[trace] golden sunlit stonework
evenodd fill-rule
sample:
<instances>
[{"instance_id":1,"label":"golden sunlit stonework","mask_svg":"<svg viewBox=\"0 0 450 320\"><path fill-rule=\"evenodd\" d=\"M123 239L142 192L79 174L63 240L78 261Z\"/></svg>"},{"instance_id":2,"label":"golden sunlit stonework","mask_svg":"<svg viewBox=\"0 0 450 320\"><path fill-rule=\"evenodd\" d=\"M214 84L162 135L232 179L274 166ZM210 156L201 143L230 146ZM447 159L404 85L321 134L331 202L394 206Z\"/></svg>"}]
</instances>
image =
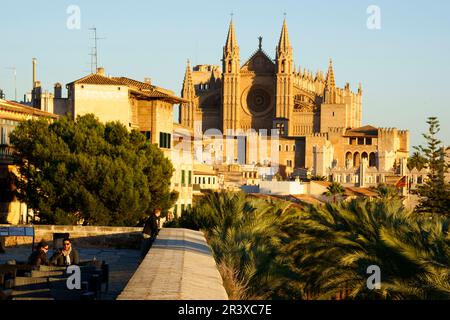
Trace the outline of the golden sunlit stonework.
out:
<instances>
[{"instance_id":1,"label":"golden sunlit stonework","mask_svg":"<svg viewBox=\"0 0 450 320\"><path fill-rule=\"evenodd\" d=\"M360 83L356 92L352 92L348 82L343 89L336 86L332 60L330 59L327 72L318 71L314 74L308 70L294 67L293 50L289 37L287 23L284 19L278 44L275 51L275 59L271 58L262 48L262 40L260 36L258 48L245 63L241 64L240 51L233 22L231 21L223 50L222 67L211 65L197 65L191 68L188 60L181 96L189 102L182 104L180 120L183 125L192 129L197 134L221 131L225 136L229 130L234 130L232 137L253 129L259 135L261 131L276 129L280 135L277 144L271 143L267 144L269 152L278 151L280 173L284 176L297 175L302 176L311 175L324 176L345 184L373 185L385 181L387 176L399 174L400 165L409 155L409 131L405 130L378 128L367 125L362 127L362 87ZM235 163L265 166L270 159L258 152L256 157L250 155L251 147L247 138L243 155L231 159L227 158L225 147L221 148L220 163ZM364 181L359 180L362 165L367 168ZM227 137L223 136L225 142Z\"/></svg>"}]
</instances>

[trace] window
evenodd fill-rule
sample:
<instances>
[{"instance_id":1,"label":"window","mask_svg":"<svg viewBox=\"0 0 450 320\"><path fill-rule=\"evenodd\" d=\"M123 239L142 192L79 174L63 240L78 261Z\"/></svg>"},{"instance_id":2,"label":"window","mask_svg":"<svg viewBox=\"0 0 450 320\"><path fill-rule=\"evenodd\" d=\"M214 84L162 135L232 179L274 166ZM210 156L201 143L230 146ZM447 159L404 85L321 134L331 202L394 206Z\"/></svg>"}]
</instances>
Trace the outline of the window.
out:
<instances>
[{"instance_id":1,"label":"window","mask_svg":"<svg viewBox=\"0 0 450 320\"><path fill-rule=\"evenodd\" d=\"M185 204L181 204L181 213L184 213L185 209Z\"/></svg>"},{"instance_id":2,"label":"window","mask_svg":"<svg viewBox=\"0 0 450 320\"><path fill-rule=\"evenodd\" d=\"M203 178L202 181L203 179L203 184L206 184L206 178L204 176Z\"/></svg>"},{"instance_id":3,"label":"window","mask_svg":"<svg viewBox=\"0 0 450 320\"><path fill-rule=\"evenodd\" d=\"M210 186L211 182L211 177L208 177L208 183Z\"/></svg>"},{"instance_id":4,"label":"window","mask_svg":"<svg viewBox=\"0 0 450 320\"><path fill-rule=\"evenodd\" d=\"M171 147L171 134L162 132L160 132L160 148L166 148L170 149Z\"/></svg>"},{"instance_id":5,"label":"window","mask_svg":"<svg viewBox=\"0 0 450 320\"><path fill-rule=\"evenodd\" d=\"M147 140L150 140L151 138L151 131L141 131L141 133L145 136Z\"/></svg>"},{"instance_id":6,"label":"window","mask_svg":"<svg viewBox=\"0 0 450 320\"><path fill-rule=\"evenodd\" d=\"M6 128L1 127L0 130L1 130L0 133L0 144L2 145L6 145Z\"/></svg>"},{"instance_id":7,"label":"window","mask_svg":"<svg viewBox=\"0 0 450 320\"><path fill-rule=\"evenodd\" d=\"M185 170L182 170L181 173L181 184L184 185L185 183Z\"/></svg>"},{"instance_id":8,"label":"window","mask_svg":"<svg viewBox=\"0 0 450 320\"><path fill-rule=\"evenodd\" d=\"M283 146L279 145L279 151L283 150L282 149L282 147Z\"/></svg>"},{"instance_id":9,"label":"window","mask_svg":"<svg viewBox=\"0 0 450 320\"><path fill-rule=\"evenodd\" d=\"M335 112L332 112L332 116L334 117L335 116Z\"/></svg>"},{"instance_id":10,"label":"window","mask_svg":"<svg viewBox=\"0 0 450 320\"><path fill-rule=\"evenodd\" d=\"M215 184L215 177L213 177L213 184Z\"/></svg>"},{"instance_id":11,"label":"window","mask_svg":"<svg viewBox=\"0 0 450 320\"><path fill-rule=\"evenodd\" d=\"M288 152L289 150L289 149L288 145L285 145L285 151Z\"/></svg>"},{"instance_id":12,"label":"window","mask_svg":"<svg viewBox=\"0 0 450 320\"><path fill-rule=\"evenodd\" d=\"M188 209L191 209L192 205L190 204L187 205Z\"/></svg>"},{"instance_id":13,"label":"window","mask_svg":"<svg viewBox=\"0 0 450 320\"><path fill-rule=\"evenodd\" d=\"M175 205L174 208L173 213L176 218L177 214L178 205Z\"/></svg>"},{"instance_id":14,"label":"window","mask_svg":"<svg viewBox=\"0 0 450 320\"><path fill-rule=\"evenodd\" d=\"M188 185L191 185L192 183L192 171L188 171Z\"/></svg>"},{"instance_id":15,"label":"window","mask_svg":"<svg viewBox=\"0 0 450 320\"><path fill-rule=\"evenodd\" d=\"M366 138L366 145L372 145L372 138Z\"/></svg>"},{"instance_id":16,"label":"window","mask_svg":"<svg viewBox=\"0 0 450 320\"><path fill-rule=\"evenodd\" d=\"M294 151L296 151L296 146L294 144L292 147L292 151L296 152Z\"/></svg>"},{"instance_id":17,"label":"window","mask_svg":"<svg viewBox=\"0 0 450 320\"><path fill-rule=\"evenodd\" d=\"M292 167L292 160L287 160L287 167Z\"/></svg>"},{"instance_id":18,"label":"window","mask_svg":"<svg viewBox=\"0 0 450 320\"><path fill-rule=\"evenodd\" d=\"M364 145L364 138L358 138L358 145Z\"/></svg>"}]
</instances>

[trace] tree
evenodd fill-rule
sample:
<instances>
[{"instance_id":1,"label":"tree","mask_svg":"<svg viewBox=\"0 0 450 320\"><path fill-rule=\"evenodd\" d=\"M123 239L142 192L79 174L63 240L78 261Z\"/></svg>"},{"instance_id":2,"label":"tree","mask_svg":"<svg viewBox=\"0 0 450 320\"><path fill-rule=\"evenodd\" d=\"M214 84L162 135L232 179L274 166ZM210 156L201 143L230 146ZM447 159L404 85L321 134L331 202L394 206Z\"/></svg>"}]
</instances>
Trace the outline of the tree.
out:
<instances>
[{"instance_id":1,"label":"tree","mask_svg":"<svg viewBox=\"0 0 450 320\"><path fill-rule=\"evenodd\" d=\"M397 200L401 198L398 191L395 187L391 186L388 185L384 183L380 183L376 188L376 192L378 193L378 197L389 200L395 199Z\"/></svg>"},{"instance_id":2,"label":"tree","mask_svg":"<svg viewBox=\"0 0 450 320\"><path fill-rule=\"evenodd\" d=\"M426 167L427 159L420 154L418 151L414 152L412 156L408 158L407 165L407 166L409 170L413 170L415 168L420 171L421 170L425 167Z\"/></svg>"},{"instance_id":3,"label":"tree","mask_svg":"<svg viewBox=\"0 0 450 320\"><path fill-rule=\"evenodd\" d=\"M15 149L15 156L19 161L19 169L20 175L16 181L18 198L26 203L37 214L40 223L53 224L74 224L82 221L84 225L111 225L132 226L145 219L146 214L155 207L160 206L166 208L172 205L174 198L169 189L173 168L170 162L158 147L148 142L143 135L136 131L128 132L127 128L118 122L100 123L93 114L78 117L74 120L67 116L51 123L44 119L27 121L20 124L11 134L11 142Z\"/></svg>"},{"instance_id":4,"label":"tree","mask_svg":"<svg viewBox=\"0 0 450 320\"><path fill-rule=\"evenodd\" d=\"M345 191L344 187L339 183L337 182L333 182L327 187L327 191L324 194L328 196L333 196L333 203L336 203L338 194L339 195L342 195Z\"/></svg>"},{"instance_id":5,"label":"tree","mask_svg":"<svg viewBox=\"0 0 450 320\"><path fill-rule=\"evenodd\" d=\"M427 142L427 146L418 146L414 148L421 152L426 160L426 167L428 171L427 177L422 185L417 188L417 193L419 196L419 203L415 210L416 212L423 213L438 214L450 216L450 183L445 181L445 175L448 170L448 165L446 161L446 150L441 141L436 136L440 130L440 125L438 119L435 117L429 117L427 123L429 126L429 133L423 135Z\"/></svg>"},{"instance_id":6,"label":"tree","mask_svg":"<svg viewBox=\"0 0 450 320\"><path fill-rule=\"evenodd\" d=\"M299 221L299 230L298 234L287 247L289 256L293 259L303 280L306 290L312 299L450 299L450 245L448 234L450 225L448 219L426 219L422 217L413 217L406 212L401 201L384 199L370 200L357 199L348 203L344 202L337 205L328 204L320 207L311 207ZM375 265L381 268L381 290L371 290L365 285L368 277L367 267Z\"/></svg>"},{"instance_id":7,"label":"tree","mask_svg":"<svg viewBox=\"0 0 450 320\"><path fill-rule=\"evenodd\" d=\"M314 175L310 177L310 180L313 181L327 181L327 178L324 176L323 176Z\"/></svg>"}]
</instances>

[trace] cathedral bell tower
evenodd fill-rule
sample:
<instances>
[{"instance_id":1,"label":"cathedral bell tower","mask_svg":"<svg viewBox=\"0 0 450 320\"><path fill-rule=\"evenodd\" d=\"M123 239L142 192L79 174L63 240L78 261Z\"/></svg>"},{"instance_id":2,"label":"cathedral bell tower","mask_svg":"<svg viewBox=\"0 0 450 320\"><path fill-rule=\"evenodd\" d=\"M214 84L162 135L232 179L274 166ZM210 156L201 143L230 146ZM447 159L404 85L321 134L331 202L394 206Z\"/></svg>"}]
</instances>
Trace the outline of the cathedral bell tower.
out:
<instances>
[{"instance_id":1,"label":"cathedral bell tower","mask_svg":"<svg viewBox=\"0 0 450 320\"><path fill-rule=\"evenodd\" d=\"M227 39L223 51L223 60L222 58L223 66L223 102L222 113L223 125L222 130L223 134L226 134L228 129L236 130L239 126L239 103L240 81L240 58L239 45L238 47L233 23L231 19Z\"/></svg>"},{"instance_id":2,"label":"cathedral bell tower","mask_svg":"<svg viewBox=\"0 0 450 320\"><path fill-rule=\"evenodd\" d=\"M274 121L274 127L279 129L280 135L289 135L290 132L289 127L289 120L294 103L293 85L294 79L293 50L289 38L286 20L284 19L280 37L278 45L276 49L276 118Z\"/></svg>"}]
</instances>

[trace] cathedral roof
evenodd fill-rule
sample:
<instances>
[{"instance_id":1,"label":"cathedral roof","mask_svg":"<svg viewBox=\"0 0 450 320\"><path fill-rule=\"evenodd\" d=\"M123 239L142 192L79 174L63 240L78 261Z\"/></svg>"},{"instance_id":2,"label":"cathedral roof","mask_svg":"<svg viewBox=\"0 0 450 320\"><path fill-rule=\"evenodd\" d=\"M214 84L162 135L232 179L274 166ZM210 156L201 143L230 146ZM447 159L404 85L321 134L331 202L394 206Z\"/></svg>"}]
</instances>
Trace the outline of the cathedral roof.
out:
<instances>
[{"instance_id":1,"label":"cathedral roof","mask_svg":"<svg viewBox=\"0 0 450 320\"><path fill-rule=\"evenodd\" d=\"M347 130L345 136L358 137L367 137L365 136L373 137L377 137L378 135L378 128L374 127L370 125L366 125L366 126L351 129Z\"/></svg>"},{"instance_id":2,"label":"cathedral roof","mask_svg":"<svg viewBox=\"0 0 450 320\"><path fill-rule=\"evenodd\" d=\"M250 58L242 65L241 69L245 69L246 67L250 70L254 71L258 71L252 69L258 69L258 66L253 66L252 63L257 57L262 57L262 61L264 61L266 65L266 70L268 66L275 66L275 64L268 54L261 49L258 49L258 50L254 52ZM261 67L265 68L259 64L259 67Z\"/></svg>"}]
</instances>

